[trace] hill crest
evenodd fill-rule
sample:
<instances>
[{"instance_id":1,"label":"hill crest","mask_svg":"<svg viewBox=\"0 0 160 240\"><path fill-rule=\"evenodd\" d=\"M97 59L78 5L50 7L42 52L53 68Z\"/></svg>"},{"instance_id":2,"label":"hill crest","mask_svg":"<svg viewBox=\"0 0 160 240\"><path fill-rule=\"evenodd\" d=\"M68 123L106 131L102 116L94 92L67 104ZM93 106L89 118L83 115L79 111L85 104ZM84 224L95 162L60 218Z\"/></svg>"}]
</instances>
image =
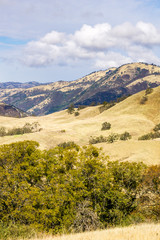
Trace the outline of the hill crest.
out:
<instances>
[{"instance_id":1,"label":"hill crest","mask_svg":"<svg viewBox=\"0 0 160 240\"><path fill-rule=\"evenodd\" d=\"M94 72L88 75L73 81L60 81L44 85L35 86L31 88L2 89L0 93L0 100L8 104L12 104L22 110L32 114L39 115L43 115L58 111L65 109L73 102L77 108L80 105L87 105L101 103L105 101L109 102L115 100L120 97L136 93L149 87L155 87L160 85L160 67L155 65L151 65L144 63L133 63L131 64L126 64L117 68L112 68L107 70Z\"/></svg>"}]
</instances>

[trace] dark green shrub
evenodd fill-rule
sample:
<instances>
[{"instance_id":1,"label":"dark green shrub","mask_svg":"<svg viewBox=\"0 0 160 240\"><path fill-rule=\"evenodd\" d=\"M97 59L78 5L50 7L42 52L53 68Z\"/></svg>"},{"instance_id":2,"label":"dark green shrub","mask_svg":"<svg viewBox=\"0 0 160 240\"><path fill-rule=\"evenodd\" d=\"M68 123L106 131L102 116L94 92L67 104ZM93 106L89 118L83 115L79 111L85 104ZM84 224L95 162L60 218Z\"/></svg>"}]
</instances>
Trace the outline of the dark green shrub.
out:
<instances>
[{"instance_id":1,"label":"dark green shrub","mask_svg":"<svg viewBox=\"0 0 160 240\"><path fill-rule=\"evenodd\" d=\"M124 141L130 139L131 139L131 135L127 132L122 133L124 134L120 134L119 138L121 138L119 139Z\"/></svg>"},{"instance_id":2,"label":"dark green shrub","mask_svg":"<svg viewBox=\"0 0 160 240\"><path fill-rule=\"evenodd\" d=\"M62 148L64 148L62 149L75 147L78 146L74 143L76 142L70 141L66 142L64 142L57 145Z\"/></svg>"},{"instance_id":3,"label":"dark green shrub","mask_svg":"<svg viewBox=\"0 0 160 240\"><path fill-rule=\"evenodd\" d=\"M157 124L154 128L153 130L156 132L160 130L160 124Z\"/></svg>"},{"instance_id":4,"label":"dark green shrub","mask_svg":"<svg viewBox=\"0 0 160 240\"><path fill-rule=\"evenodd\" d=\"M59 131L62 133L65 133L66 131L67 130L63 129Z\"/></svg>"},{"instance_id":5,"label":"dark green shrub","mask_svg":"<svg viewBox=\"0 0 160 240\"><path fill-rule=\"evenodd\" d=\"M78 107L78 111L86 108L87 107L89 107L85 105L81 105L79 106Z\"/></svg>"},{"instance_id":6,"label":"dark green shrub","mask_svg":"<svg viewBox=\"0 0 160 240\"><path fill-rule=\"evenodd\" d=\"M73 103L71 104L70 105L67 110L68 114L72 114L75 110L74 108L74 104Z\"/></svg>"},{"instance_id":7,"label":"dark green shrub","mask_svg":"<svg viewBox=\"0 0 160 240\"><path fill-rule=\"evenodd\" d=\"M0 222L0 239L6 240L13 239L28 239L36 237L36 232L32 227L24 225L25 224L17 224L11 223L5 224L7 223Z\"/></svg>"},{"instance_id":8,"label":"dark green shrub","mask_svg":"<svg viewBox=\"0 0 160 240\"><path fill-rule=\"evenodd\" d=\"M22 127L15 127L6 131L6 128L2 127L0 129L0 136L5 136L20 135L22 134L35 132L43 130L42 129L41 127L40 129L40 124L37 122L33 122L32 124L28 123L27 123Z\"/></svg>"},{"instance_id":9,"label":"dark green shrub","mask_svg":"<svg viewBox=\"0 0 160 240\"><path fill-rule=\"evenodd\" d=\"M103 124L102 122L102 126L101 130L109 130L111 128L111 124L108 122L104 122Z\"/></svg>"},{"instance_id":10,"label":"dark green shrub","mask_svg":"<svg viewBox=\"0 0 160 240\"><path fill-rule=\"evenodd\" d=\"M151 88L147 88L145 92L145 95L151 94L153 91L153 89Z\"/></svg>"},{"instance_id":11,"label":"dark green shrub","mask_svg":"<svg viewBox=\"0 0 160 240\"><path fill-rule=\"evenodd\" d=\"M138 138L138 140L148 140L158 138L160 138L160 132L156 131L157 132L152 132L144 135Z\"/></svg>"},{"instance_id":12,"label":"dark green shrub","mask_svg":"<svg viewBox=\"0 0 160 240\"><path fill-rule=\"evenodd\" d=\"M147 96L143 96L140 101L140 104L143 104L141 105L145 104L148 99L148 97Z\"/></svg>"},{"instance_id":13,"label":"dark green shrub","mask_svg":"<svg viewBox=\"0 0 160 240\"><path fill-rule=\"evenodd\" d=\"M112 107L115 106L115 103L104 103L103 105L99 107L99 109L100 113L101 113L106 110L107 110Z\"/></svg>"},{"instance_id":14,"label":"dark green shrub","mask_svg":"<svg viewBox=\"0 0 160 240\"><path fill-rule=\"evenodd\" d=\"M79 116L80 114L77 110L74 114L75 116Z\"/></svg>"},{"instance_id":15,"label":"dark green shrub","mask_svg":"<svg viewBox=\"0 0 160 240\"><path fill-rule=\"evenodd\" d=\"M151 134L152 133L147 133L149 134L142 135L142 136L137 139L139 140L148 140L152 139Z\"/></svg>"},{"instance_id":16,"label":"dark green shrub","mask_svg":"<svg viewBox=\"0 0 160 240\"><path fill-rule=\"evenodd\" d=\"M119 139L119 135L114 133L110 134L107 138L107 142L109 143L112 143Z\"/></svg>"},{"instance_id":17,"label":"dark green shrub","mask_svg":"<svg viewBox=\"0 0 160 240\"><path fill-rule=\"evenodd\" d=\"M91 137L89 141L89 144L94 144L98 143L107 142L107 138L101 135L102 136L96 137Z\"/></svg>"}]
</instances>

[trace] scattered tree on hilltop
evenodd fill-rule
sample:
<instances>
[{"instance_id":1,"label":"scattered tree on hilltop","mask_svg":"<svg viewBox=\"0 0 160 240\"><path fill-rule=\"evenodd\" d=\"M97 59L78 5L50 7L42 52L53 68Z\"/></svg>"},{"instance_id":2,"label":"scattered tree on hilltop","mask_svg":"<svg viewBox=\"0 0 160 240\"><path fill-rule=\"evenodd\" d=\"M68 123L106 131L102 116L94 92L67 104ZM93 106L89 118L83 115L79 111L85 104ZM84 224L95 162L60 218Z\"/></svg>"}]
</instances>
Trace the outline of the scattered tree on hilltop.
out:
<instances>
[{"instance_id":1,"label":"scattered tree on hilltop","mask_svg":"<svg viewBox=\"0 0 160 240\"><path fill-rule=\"evenodd\" d=\"M68 113L71 114L75 111L73 102L72 105L71 103L67 110Z\"/></svg>"}]
</instances>

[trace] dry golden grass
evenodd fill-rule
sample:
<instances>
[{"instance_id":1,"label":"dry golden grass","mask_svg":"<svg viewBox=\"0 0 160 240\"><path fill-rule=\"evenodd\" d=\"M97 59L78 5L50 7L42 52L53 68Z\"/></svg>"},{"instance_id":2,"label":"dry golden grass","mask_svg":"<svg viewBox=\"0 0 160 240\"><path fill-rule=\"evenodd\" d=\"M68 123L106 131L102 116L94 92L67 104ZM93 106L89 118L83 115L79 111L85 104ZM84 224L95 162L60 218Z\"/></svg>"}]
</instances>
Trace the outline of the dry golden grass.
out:
<instances>
[{"instance_id":1,"label":"dry golden grass","mask_svg":"<svg viewBox=\"0 0 160 240\"><path fill-rule=\"evenodd\" d=\"M31 240L160 240L160 224L143 224L141 225L134 225L129 227L117 228L110 229L106 230L90 232L75 234L65 235L57 237L49 236L42 236L41 238L33 239Z\"/></svg>"},{"instance_id":2,"label":"dry golden grass","mask_svg":"<svg viewBox=\"0 0 160 240\"><path fill-rule=\"evenodd\" d=\"M128 141L119 141L112 144L103 143L95 145L104 148L104 152L109 155L111 160L118 160L125 161L123 160L136 161L143 161L148 164L156 164L160 163L159 157L160 155L160 143L159 139L146 141L137 141L138 137L151 131L156 124L160 123L160 87L156 87L152 93L148 95L148 100L145 105L140 105L140 100L145 93L144 91L134 95L119 103L115 106L105 111L100 114L99 110L99 106L93 107L89 107L80 111L80 115L76 117L73 115L68 114L66 110L41 117L29 117L21 119L15 118L0 117L0 126L5 126L6 128L19 127L23 126L27 122L31 123L37 121L38 121L43 129L42 132L13 136L0 137L0 144L7 144L13 142L27 140L34 140L39 142L41 149L54 147L54 146L65 141L73 141L80 145L85 145L89 143L90 136L98 136L102 135L107 136L112 133L122 133L126 131L132 135L132 139ZM101 131L102 122L111 122L111 129L106 131ZM65 132L61 131L65 129Z\"/></svg>"}]
</instances>

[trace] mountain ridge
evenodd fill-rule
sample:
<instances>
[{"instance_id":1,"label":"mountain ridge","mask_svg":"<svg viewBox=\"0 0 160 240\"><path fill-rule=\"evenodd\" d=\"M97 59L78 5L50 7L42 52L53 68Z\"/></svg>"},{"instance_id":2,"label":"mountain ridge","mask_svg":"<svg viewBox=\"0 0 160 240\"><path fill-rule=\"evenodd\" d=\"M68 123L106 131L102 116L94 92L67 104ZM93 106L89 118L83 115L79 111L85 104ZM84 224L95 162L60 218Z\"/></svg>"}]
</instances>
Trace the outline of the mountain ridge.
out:
<instances>
[{"instance_id":1,"label":"mountain ridge","mask_svg":"<svg viewBox=\"0 0 160 240\"><path fill-rule=\"evenodd\" d=\"M105 101L109 102L117 100L117 98L124 96L130 95L138 92L144 90L149 87L155 87L160 85L160 67L153 64L141 63L132 63L130 64L125 64L117 68L113 68L105 70L97 71L89 74L83 77L73 81L59 81L47 84L41 84L37 86L30 88L25 88L1 89L0 94L0 100L8 104L11 104L31 114L40 115L44 115L48 114L65 109L73 102L77 108L80 105L86 105L102 103Z\"/></svg>"}]
</instances>

